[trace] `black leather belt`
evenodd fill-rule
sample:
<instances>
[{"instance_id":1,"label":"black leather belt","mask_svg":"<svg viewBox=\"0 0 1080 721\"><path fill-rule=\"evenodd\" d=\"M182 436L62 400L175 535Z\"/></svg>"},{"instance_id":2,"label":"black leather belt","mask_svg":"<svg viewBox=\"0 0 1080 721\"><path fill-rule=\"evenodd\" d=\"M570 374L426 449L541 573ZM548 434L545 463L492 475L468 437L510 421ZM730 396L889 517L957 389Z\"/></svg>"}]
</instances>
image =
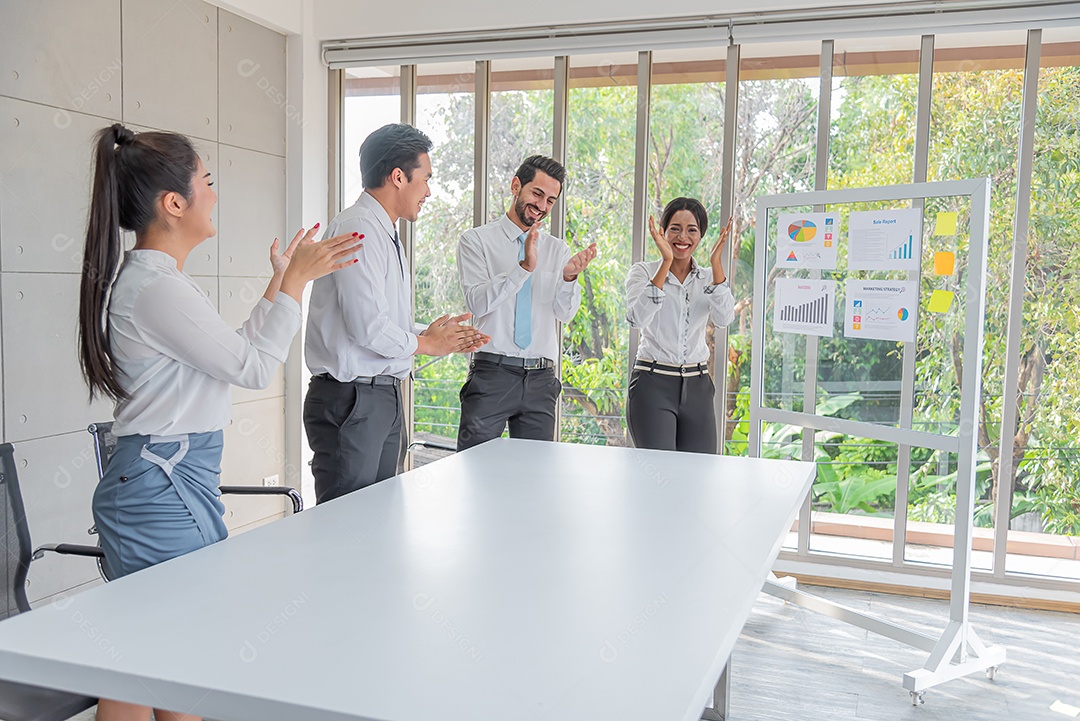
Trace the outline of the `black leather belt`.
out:
<instances>
[{"instance_id":1,"label":"black leather belt","mask_svg":"<svg viewBox=\"0 0 1080 721\"><path fill-rule=\"evenodd\" d=\"M634 370L640 370L657 374L664 375L682 377L693 377L708 374L708 367L706 363L683 365L675 365L663 364L647 360L637 360L634 366Z\"/></svg>"},{"instance_id":2,"label":"black leather belt","mask_svg":"<svg viewBox=\"0 0 1080 721\"><path fill-rule=\"evenodd\" d=\"M492 363L497 365L520 368L527 370L550 369L554 368L554 362L546 358L525 358L515 357L480 351L473 353L473 359Z\"/></svg>"},{"instance_id":3,"label":"black leather belt","mask_svg":"<svg viewBox=\"0 0 1080 721\"><path fill-rule=\"evenodd\" d=\"M359 376L347 382L352 383L375 386L400 386L402 380L394 376L386 375L377 375L375 376ZM323 373L315 377L336 382L341 382L328 373Z\"/></svg>"}]
</instances>

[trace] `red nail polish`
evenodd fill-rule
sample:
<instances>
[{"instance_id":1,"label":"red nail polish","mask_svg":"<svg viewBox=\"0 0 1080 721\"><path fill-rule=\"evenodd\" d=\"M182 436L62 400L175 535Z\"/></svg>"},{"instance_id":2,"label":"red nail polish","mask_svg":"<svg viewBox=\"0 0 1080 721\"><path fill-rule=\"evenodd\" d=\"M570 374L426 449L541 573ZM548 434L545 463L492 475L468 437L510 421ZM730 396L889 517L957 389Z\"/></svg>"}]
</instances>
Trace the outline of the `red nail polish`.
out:
<instances>
[{"instance_id":1,"label":"red nail polish","mask_svg":"<svg viewBox=\"0 0 1080 721\"><path fill-rule=\"evenodd\" d=\"M353 259L352 262L354 264L358 262L358 259Z\"/></svg>"},{"instance_id":2,"label":"red nail polish","mask_svg":"<svg viewBox=\"0 0 1080 721\"><path fill-rule=\"evenodd\" d=\"M320 223L316 223L313 229L316 229L320 227Z\"/></svg>"}]
</instances>

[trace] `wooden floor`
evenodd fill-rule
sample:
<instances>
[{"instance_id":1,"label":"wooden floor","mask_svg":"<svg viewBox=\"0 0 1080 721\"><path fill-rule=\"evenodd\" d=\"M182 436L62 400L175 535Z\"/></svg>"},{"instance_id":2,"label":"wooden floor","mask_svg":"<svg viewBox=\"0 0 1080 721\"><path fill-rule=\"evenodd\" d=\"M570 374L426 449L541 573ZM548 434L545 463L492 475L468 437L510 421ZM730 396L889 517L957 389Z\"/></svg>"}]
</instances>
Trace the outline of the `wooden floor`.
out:
<instances>
[{"instance_id":1,"label":"wooden floor","mask_svg":"<svg viewBox=\"0 0 1080 721\"><path fill-rule=\"evenodd\" d=\"M761 594L733 655L731 721L797 720L802 721L1005 721L1065 721L1075 716L1050 709L1056 701L1080 708L1080 615L973 605L971 619L983 641L1006 646L1008 659L991 682L982 673L946 683L925 692L925 704L914 708L901 684L902 673L922 666L926 653ZM806 591L913 628L935 633L945 626L947 602L807 586ZM93 711L76 717L80 721L93 720Z\"/></svg>"}]
</instances>

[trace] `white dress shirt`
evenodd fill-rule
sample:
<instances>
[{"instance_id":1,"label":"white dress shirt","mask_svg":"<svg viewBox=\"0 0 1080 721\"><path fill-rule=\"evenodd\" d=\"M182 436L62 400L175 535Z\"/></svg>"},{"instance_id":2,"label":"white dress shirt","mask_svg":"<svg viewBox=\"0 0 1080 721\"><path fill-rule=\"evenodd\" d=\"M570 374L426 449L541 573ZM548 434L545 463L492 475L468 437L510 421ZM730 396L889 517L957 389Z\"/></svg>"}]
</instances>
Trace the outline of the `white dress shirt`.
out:
<instances>
[{"instance_id":1,"label":"white dress shirt","mask_svg":"<svg viewBox=\"0 0 1080 721\"><path fill-rule=\"evenodd\" d=\"M691 271L682 283L672 273L668 273L662 290L650 282L660 268L661 260L633 264L626 282L627 319L631 326L639 329L641 334L636 358L669 365L687 365L707 362L709 358L705 329L710 314L715 326L726 327L734 320L734 300L727 283L713 284L712 269L699 267L692 261Z\"/></svg>"},{"instance_id":2,"label":"white dress shirt","mask_svg":"<svg viewBox=\"0 0 1080 721\"><path fill-rule=\"evenodd\" d=\"M460 281L468 310L473 314L473 324L492 339L480 350L508 356L527 358L546 358L555 362L559 357L556 320L565 323L574 317L580 305L580 287L576 280L565 282L561 274L572 254L564 241L542 232L537 240L538 260L533 272L526 271L519 264L521 229L504 214L497 221L465 231L459 242L457 261ZM531 294L532 338L529 346L521 348L514 342L514 328L517 293L531 275Z\"/></svg>"},{"instance_id":3,"label":"white dress shirt","mask_svg":"<svg viewBox=\"0 0 1080 721\"><path fill-rule=\"evenodd\" d=\"M273 302L261 298L239 332L228 326L193 278L178 270L175 259L159 250L129 250L111 290L108 312L108 335L121 386L131 395L115 407L115 435L173 435L222 430L231 420L230 385L259 389L267 387L286 355L301 322L301 309L294 299L279 292Z\"/></svg>"},{"instance_id":4,"label":"white dress shirt","mask_svg":"<svg viewBox=\"0 0 1080 721\"><path fill-rule=\"evenodd\" d=\"M384 208L373 196L364 191L355 204L338 215L327 227L323 238L354 232L364 235L363 247L357 254L359 262L315 281L310 295L305 351L308 368L313 375L327 373L345 383L359 376L391 375L403 379L410 373L420 329L414 326L409 263L402 249L394 247L395 228Z\"/></svg>"}]
</instances>

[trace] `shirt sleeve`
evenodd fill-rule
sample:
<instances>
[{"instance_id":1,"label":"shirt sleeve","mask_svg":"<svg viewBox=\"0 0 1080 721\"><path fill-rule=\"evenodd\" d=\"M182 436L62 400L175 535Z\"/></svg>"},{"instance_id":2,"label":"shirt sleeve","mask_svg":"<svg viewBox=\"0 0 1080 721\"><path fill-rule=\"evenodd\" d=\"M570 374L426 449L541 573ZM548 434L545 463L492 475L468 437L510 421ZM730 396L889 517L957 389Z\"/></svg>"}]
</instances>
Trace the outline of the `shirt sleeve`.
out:
<instances>
[{"instance_id":1,"label":"shirt sleeve","mask_svg":"<svg viewBox=\"0 0 1080 721\"><path fill-rule=\"evenodd\" d=\"M210 376L244 388L263 389L269 384L278 368L287 358L289 347L301 324L301 309L294 299L279 292L272 303L262 300L270 307L256 308L252 316L261 316L261 323L248 323L238 332L229 326L200 292L179 278L161 277L148 284L141 292L133 310L132 320L150 346L161 353Z\"/></svg>"},{"instance_id":2,"label":"shirt sleeve","mask_svg":"<svg viewBox=\"0 0 1080 721\"><path fill-rule=\"evenodd\" d=\"M346 333L352 342L386 358L408 358L415 354L417 347L417 334L401 327L391 319L387 299L387 268L393 267L393 272L399 272L397 259L390 256L392 246L385 237L386 231L374 223L362 218L354 218L328 228L326 232L327 237L353 232L366 236L364 247L357 254L359 262L332 273Z\"/></svg>"},{"instance_id":3,"label":"shirt sleeve","mask_svg":"<svg viewBox=\"0 0 1080 721\"><path fill-rule=\"evenodd\" d=\"M720 284L707 284L703 291L708 303L712 320L717 327L727 327L734 319L734 299L727 281Z\"/></svg>"},{"instance_id":4,"label":"shirt sleeve","mask_svg":"<svg viewBox=\"0 0 1080 721\"><path fill-rule=\"evenodd\" d=\"M249 340L253 340L256 336L264 323L269 312L274 307L272 302L261 296L252 311L249 317L242 325L238 331L241 335Z\"/></svg>"},{"instance_id":5,"label":"shirt sleeve","mask_svg":"<svg viewBox=\"0 0 1080 721\"><path fill-rule=\"evenodd\" d=\"M467 308L476 317L486 316L502 304L514 298L532 274L517 264L508 272L497 274L493 276L489 273L481 240L478 234L473 230L464 232L459 242L457 263L460 281Z\"/></svg>"},{"instance_id":6,"label":"shirt sleeve","mask_svg":"<svg viewBox=\"0 0 1080 721\"><path fill-rule=\"evenodd\" d=\"M626 297L627 319L631 326L639 328L648 325L659 311L666 297L665 292L652 283L652 279L645 263L637 263L632 266L626 281Z\"/></svg>"},{"instance_id":7,"label":"shirt sleeve","mask_svg":"<svg viewBox=\"0 0 1080 721\"><path fill-rule=\"evenodd\" d=\"M554 299L553 306L554 314L557 320L564 323L570 322L576 314L580 306L581 295L580 276L573 281L568 282L564 280L562 271L572 256L570 249L564 242L552 238L551 242L560 242L562 246L561 251L557 256L557 264L555 268L557 288Z\"/></svg>"}]
</instances>

